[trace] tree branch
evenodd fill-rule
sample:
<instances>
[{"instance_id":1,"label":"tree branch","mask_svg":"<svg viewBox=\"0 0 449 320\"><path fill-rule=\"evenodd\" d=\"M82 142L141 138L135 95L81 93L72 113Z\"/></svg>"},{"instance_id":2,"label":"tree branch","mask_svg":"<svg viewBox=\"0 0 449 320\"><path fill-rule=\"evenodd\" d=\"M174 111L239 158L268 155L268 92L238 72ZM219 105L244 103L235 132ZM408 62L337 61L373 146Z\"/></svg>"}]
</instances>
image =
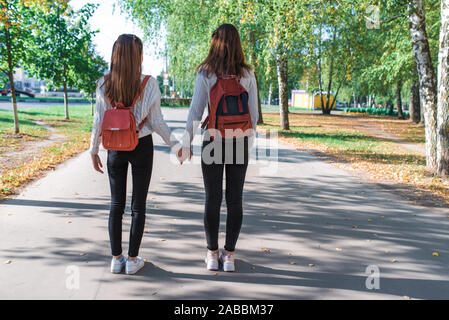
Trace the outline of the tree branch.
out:
<instances>
[{"instance_id":1,"label":"tree branch","mask_svg":"<svg viewBox=\"0 0 449 320\"><path fill-rule=\"evenodd\" d=\"M409 17L405 14L400 14L386 20L375 20L368 16L364 15L364 18L370 22L373 23L377 24L388 23L402 17Z\"/></svg>"}]
</instances>

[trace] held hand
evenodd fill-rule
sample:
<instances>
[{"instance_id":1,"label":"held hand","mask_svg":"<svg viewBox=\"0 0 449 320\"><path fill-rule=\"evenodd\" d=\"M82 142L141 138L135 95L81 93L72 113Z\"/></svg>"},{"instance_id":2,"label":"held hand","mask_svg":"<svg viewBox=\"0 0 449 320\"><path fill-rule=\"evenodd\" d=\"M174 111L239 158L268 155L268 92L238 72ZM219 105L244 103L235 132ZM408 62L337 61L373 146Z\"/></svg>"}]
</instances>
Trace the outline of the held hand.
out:
<instances>
[{"instance_id":1,"label":"held hand","mask_svg":"<svg viewBox=\"0 0 449 320\"><path fill-rule=\"evenodd\" d=\"M94 170L101 173L101 174L105 173L100 169L104 167L103 166L100 158L98 154L91 154L91 157Z\"/></svg>"},{"instance_id":2,"label":"held hand","mask_svg":"<svg viewBox=\"0 0 449 320\"><path fill-rule=\"evenodd\" d=\"M187 148L183 147L178 150L177 156L180 163L182 165L185 160L188 159L190 160L193 154L190 148Z\"/></svg>"}]
</instances>

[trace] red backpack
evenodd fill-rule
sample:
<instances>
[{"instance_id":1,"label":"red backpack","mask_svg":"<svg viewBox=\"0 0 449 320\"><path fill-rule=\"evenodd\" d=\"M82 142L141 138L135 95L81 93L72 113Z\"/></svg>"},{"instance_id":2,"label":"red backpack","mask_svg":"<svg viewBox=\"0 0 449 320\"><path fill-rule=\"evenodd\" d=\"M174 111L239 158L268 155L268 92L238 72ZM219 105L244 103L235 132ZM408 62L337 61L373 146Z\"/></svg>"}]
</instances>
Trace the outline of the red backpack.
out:
<instances>
[{"instance_id":1,"label":"red backpack","mask_svg":"<svg viewBox=\"0 0 449 320\"><path fill-rule=\"evenodd\" d=\"M239 138L253 134L252 125L248 101L248 93L244 87L240 84L240 80L237 76L231 75L217 76L217 81L212 87L210 91L210 102L208 106L208 110L209 114L202 126L203 130L207 125L211 137L215 137L218 132L223 139L228 139Z\"/></svg>"},{"instance_id":2,"label":"red backpack","mask_svg":"<svg viewBox=\"0 0 449 320\"><path fill-rule=\"evenodd\" d=\"M146 76L143 81L139 90L133 101L131 106L126 107L121 103L111 103L112 109L105 110L102 126L102 143L105 149L117 151L131 151L135 149L138 143L138 138L139 132L143 127L147 120L146 117L139 125L137 129L136 126L135 118L132 112L135 104L142 93L150 77L151 76Z\"/></svg>"}]
</instances>

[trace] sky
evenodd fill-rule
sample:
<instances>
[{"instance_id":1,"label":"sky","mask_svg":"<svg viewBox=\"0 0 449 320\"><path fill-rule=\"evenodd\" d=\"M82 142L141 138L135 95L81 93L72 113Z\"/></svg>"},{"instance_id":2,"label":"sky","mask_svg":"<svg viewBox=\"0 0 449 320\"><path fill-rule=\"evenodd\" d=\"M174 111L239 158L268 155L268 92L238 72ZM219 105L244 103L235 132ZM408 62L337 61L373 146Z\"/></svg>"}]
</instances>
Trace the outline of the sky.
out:
<instances>
[{"instance_id":1,"label":"sky","mask_svg":"<svg viewBox=\"0 0 449 320\"><path fill-rule=\"evenodd\" d=\"M99 4L99 6L90 20L91 30L100 30L100 32L95 35L94 42L96 44L98 53L109 63L110 61L113 45L118 36L125 33L130 33L136 35L143 40L143 33L140 28L124 15L120 13L120 9L117 6L114 11L113 3L116 1L110 0L71 0L70 4L76 11L84 5L88 3ZM149 45L145 45L144 50L143 73L158 76L165 67L165 62L155 54L155 49Z\"/></svg>"}]
</instances>

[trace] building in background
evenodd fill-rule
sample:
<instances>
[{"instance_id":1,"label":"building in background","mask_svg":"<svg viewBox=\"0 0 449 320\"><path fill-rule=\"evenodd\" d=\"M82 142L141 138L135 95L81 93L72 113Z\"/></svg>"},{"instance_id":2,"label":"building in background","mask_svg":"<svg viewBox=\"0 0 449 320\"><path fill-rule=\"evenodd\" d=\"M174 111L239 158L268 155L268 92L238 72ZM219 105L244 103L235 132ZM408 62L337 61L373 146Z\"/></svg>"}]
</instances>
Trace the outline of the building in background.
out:
<instances>
[{"instance_id":1,"label":"building in background","mask_svg":"<svg viewBox=\"0 0 449 320\"><path fill-rule=\"evenodd\" d=\"M321 99L319 93L314 93L312 94L308 93L304 90L292 90L292 94L291 103L292 107L295 107L309 109L321 109ZM323 101L325 105L329 97L327 93L323 91ZM333 95L330 95L331 101L333 101L334 97ZM332 106L332 109L335 108L335 100Z\"/></svg>"},{"instance_id":2,"label":"building in background","mask_svg":"<svg viewBox=\"0 0 449 320\"><path fill-rule=\"evenodd\" d=\"M57 90L49 90L46 85L45 81L37 79L28 75L27 71L19 68L15 70L14 79L15 87L17 91L18 95L24 95L49 97L63 97L64 95L63 89L62 87ZM82 94L77 90L69 87L68 92L68 97L82 97ZM10 94L10 90L6 89L10 87L9 83L5 86L6 90L0 90L4 96L5 95Z\"/></svg>"},{"instance_id":3,"label":"building in background","mask_svg":"<svg viewBox=\"0 0 449 320\"><path fill-rule=\"evenodd\" d=\"M28 75L28 74L25 70L21 69L16 69L15 72L14 77L14 81L16 89L26 91L30 91L36 94L44 94L47 90L45 83L45 81L34 78Z\"/></svg>"}]
</instances>

